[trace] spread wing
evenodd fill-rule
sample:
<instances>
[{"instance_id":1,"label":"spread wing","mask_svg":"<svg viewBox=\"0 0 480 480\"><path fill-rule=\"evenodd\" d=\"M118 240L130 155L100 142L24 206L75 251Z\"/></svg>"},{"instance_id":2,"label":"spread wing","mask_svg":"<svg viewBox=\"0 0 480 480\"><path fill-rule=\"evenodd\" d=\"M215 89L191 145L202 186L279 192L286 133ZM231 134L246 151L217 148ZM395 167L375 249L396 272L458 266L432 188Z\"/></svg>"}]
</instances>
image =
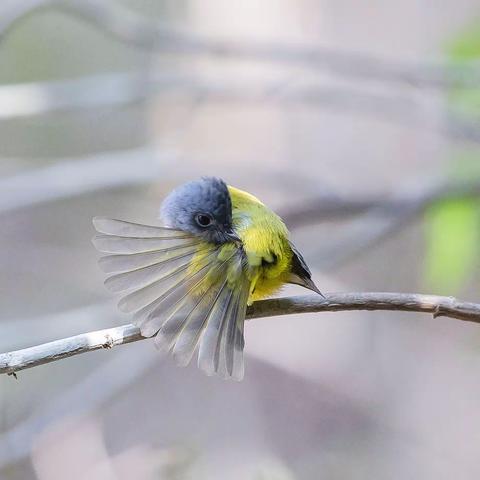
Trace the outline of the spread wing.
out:
<instances>
[{"instance_id":1,"label":"spread wing","mask_svg":"<svg viewBox=\"0 0 480 480\"><path fill-rule=\"evenodd\" d=\"M244 344L243 329L250 283L244 271L245 261L243 251L233 244L217 245L207 243L185 232L169 228L149 226L96 217L93 224L99 233L92 241L99 251L106 254L99 261L100 267L109 275L104 284L112 291L124 295L118 304L121 311L133 314L133 323L139 327L143 336L154 336L157 347L171 352L179 365L188 365L199 343L198 366L209 375L217 374L239 380L244 377L243 350Z\"/></svg>"}]
</instances>

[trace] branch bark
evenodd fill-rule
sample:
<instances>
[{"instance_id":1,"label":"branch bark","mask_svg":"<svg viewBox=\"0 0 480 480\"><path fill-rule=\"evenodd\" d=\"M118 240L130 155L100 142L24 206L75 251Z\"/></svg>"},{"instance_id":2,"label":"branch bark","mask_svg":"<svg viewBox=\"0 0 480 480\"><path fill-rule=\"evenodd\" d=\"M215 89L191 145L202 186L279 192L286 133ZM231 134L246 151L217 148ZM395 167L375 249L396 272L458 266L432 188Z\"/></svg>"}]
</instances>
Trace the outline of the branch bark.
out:
<instances>
[{"instance_id":1,"label":"branch bark","mask_svg":"<svg viewBox=\"0 0 480 480\"><path fill-rule=\"evenodd\" d=\"M430 295L391 293L335 293L329 295L324 299L316 295L302 296L264 300L255 303L247 312L247 319L293 314L360 310L380 310L430 313L435 318L441 316L462 320L480 323L480 304L459 301L452 297L446 297ZM138 328L130 324L122 326L86 333L15 351L0 354L0 374L7 374L14 375L18 371L59 360L80 354L101 349L108 349L118 345L125 344L145 339Z\"/></svg>"}]
</instances>

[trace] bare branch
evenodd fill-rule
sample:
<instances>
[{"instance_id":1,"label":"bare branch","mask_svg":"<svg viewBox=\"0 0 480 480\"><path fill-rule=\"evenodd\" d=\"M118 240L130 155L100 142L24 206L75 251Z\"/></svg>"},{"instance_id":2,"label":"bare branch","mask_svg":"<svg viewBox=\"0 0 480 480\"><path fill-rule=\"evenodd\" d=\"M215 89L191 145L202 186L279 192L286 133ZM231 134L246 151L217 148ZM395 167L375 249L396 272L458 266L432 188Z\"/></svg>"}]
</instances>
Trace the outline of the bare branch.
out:
<instances>
[{"instance_id":1,"label":"bare branch","mask_svg":"<svg viewBox=\"0 0 480 480\"><path fill-rule=\"evenodd\" d=\"M363 310L373 311L378 310L416 312L431 313L435 318L441 316L472 322L480 323L480 304L459 301L452 297L418 294L373 292L375 293L336 293L328 294L324 300L316 295L269 299L256 302L248 312L249 319L282 315L305 313L332 312L340 311Z\"/></svg>"},{"instance_id":2,"label":"bare branch","mask_svg":"<svg viewBox=\"0 0 480 480\"><path fill-rule=\"evenodd\" d=\"M255 302L246 314L249 319L291 314L356 310L386 310L431 313L434 317L443 316L463 320L480 323L480 304L461 302L452 297L446 297L416 294L384 293L343 293L338 294L329 294L325 300L316 295L272 299ZM84 353L101 349L109 349L115 346L138 341L143 339L138 328L132 325L128 324L121 326L87 333L20 350L5 353L0 355L0 374L14 374L18 371Z\"/></svg>"},{"instance_id":3,"label":"bare branch","mask_svg":"<svg viewBox=\"0 0 480 480\"><path fill-rule=\"evenodd\" d=\"M157 52L196 55L211 55L219 57L233 57L300 65L324 70L355 79L375 80L421 87L469 87L478 86L480 82L480 69L477 63L468 63L451 65L447 63L416 64L398 63L365 55L335 50L323 47L273 43L258 43L245 40L241 42L229 41L207 38L191 32L173 28L150 20L146 17L137 14L117 3L95 0L26 0L22 2L11 2L12 6L3 8L1 12L0 37L5 37L14 26L39 8L54 8L83 19L130 46Z\"/></svg>"}]
</instances>

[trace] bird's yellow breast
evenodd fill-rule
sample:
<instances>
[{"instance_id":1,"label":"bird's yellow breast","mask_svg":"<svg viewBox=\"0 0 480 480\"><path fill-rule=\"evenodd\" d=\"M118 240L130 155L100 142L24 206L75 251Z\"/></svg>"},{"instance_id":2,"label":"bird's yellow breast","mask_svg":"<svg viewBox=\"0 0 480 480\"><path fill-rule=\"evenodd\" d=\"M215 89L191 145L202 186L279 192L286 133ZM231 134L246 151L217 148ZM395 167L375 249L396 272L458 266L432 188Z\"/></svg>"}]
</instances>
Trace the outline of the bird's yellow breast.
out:
<instances>
[{"instance_id":1,"label":"bird's yellow breast","mask_svg":"<svg viewBox=\"0 0 480 480\"><path fill-rule=\"evenodd\" d=\"M284 223L277 215L251 194L229 186L229 191L232 203L232 212L233 226L242 241L247 260L247 272L251 285L249 304L256 300L272 295L287 281L291 267L292 251L288 239L289 233Z\"/></svg>"}]
</instances>

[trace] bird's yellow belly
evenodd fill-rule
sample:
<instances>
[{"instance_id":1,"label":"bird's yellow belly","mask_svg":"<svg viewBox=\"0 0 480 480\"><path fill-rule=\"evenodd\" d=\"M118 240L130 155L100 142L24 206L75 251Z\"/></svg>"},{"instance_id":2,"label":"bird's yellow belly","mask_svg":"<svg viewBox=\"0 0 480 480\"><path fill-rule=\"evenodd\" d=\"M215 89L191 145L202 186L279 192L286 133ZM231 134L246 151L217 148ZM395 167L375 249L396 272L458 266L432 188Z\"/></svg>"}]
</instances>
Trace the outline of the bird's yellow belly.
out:
<instances>
[{"instance_id":1,"label":"bird's yellow belly","mask_svg":"<svg viewBox=\"0 0 480 480\"><path fill-rule=\"evenodd\" d=\"M261 225L256 227L251 227L239 232L243 245L246 257L247 274L251 283L250 294L248 303L268 297L276 293L286 282L288 275L288 271L291 259L291 255L289 250L281 239L271 234L268 229L262 228Z\"/></svg>"},{"instance_id":2,"label":"bird's yellow belly","mask_svg":"<svg viewBox=\"0 0 480 480\"><path fill-rule=\"evenodd\" d=\"M288 238L288 231L280 218L252 195L229 186L232 205L233 225L242 242L242 246L246 257L246 274L250 283L250 294L248 303L273 295L287 282L291 265L292 253Z\"/></svg>"},{"instance_id":3,"label":"bird's yellow belly","mask_svg":"<svg viewBox=\"0 0 480 480\"><path fill-rule=\"evenodd\" d=\"M253 289L251 291L248 302L249 305L255 301L269 297L273 295L279 291L285 283L281 276L274 278L267 278L260 276L256 282Z\"/></svg>"}]
</instances>

